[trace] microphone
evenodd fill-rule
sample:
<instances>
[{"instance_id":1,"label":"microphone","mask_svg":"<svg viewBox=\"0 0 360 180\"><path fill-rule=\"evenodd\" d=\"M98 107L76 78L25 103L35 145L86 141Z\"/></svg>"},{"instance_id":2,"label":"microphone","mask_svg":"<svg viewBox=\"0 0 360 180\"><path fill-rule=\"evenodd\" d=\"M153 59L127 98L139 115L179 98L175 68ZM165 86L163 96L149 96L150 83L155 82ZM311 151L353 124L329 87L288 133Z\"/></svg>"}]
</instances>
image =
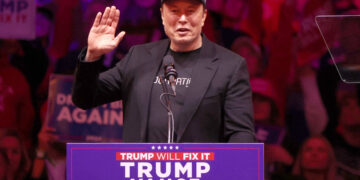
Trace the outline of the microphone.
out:
<instances>
[{"instance_id":1,"label":"microphone","mask_svg":"<svg viewBox=\"0 0 360 180\"><path fill-rule=\"evenodd\" d=\"M175 96L176 94L176 79L178 75L175 69L174 62L174 60L172 56L170 55L166 55L163 59L164 73L165 79L169 81L170 83L170 85L174 93Z\"/></svg>"}]
</instances>

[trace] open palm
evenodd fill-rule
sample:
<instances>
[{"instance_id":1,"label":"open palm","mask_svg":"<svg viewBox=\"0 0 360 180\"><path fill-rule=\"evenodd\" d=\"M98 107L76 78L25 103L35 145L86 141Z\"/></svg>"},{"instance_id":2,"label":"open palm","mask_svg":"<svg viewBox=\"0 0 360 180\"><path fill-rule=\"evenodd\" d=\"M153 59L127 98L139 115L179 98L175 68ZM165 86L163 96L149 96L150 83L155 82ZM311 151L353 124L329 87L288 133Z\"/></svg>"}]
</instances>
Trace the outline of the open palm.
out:
<instances>
[{"instance_id":1,"label":"open palm","mask_svg":"<svg viewBox=\"0 0 360 180\"><path fill-rule=\"evenodd\" d=\"M115 49L123 38L125 34L124 30L115 36L116 29L120 16L120 11L113 5L110 9L108 6L105 10L103 16L101 12L99 12L96 17L93 25L90 31L88 38L88 48L86 60L90 61L98 59L103 55Z\"/></svg>"}]
</instances>

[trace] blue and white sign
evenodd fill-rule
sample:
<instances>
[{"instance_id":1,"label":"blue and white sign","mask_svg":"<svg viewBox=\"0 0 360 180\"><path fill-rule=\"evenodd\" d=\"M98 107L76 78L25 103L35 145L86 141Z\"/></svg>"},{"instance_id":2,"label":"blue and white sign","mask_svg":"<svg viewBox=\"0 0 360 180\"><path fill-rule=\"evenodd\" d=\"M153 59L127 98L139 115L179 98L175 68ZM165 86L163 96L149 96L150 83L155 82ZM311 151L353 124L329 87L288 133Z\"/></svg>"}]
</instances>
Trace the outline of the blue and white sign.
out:
<instances>
[{"instance_id":1,"label":"blue and white sign","mask_svg":"<svg viewBox=\"0 0 360 180\"><path fill-rule=\"evenodd\" d=\"M94 141L98 142L121 141L122 137L123 114L121 101L114 102L110 104L106 104L89 110L83 110L75 106L72 101L71 92L73 81L73 76L52 75L50 79L48 111L48 126L56 129L56 131L62 141Z\"/></svg>"}]
</instances>

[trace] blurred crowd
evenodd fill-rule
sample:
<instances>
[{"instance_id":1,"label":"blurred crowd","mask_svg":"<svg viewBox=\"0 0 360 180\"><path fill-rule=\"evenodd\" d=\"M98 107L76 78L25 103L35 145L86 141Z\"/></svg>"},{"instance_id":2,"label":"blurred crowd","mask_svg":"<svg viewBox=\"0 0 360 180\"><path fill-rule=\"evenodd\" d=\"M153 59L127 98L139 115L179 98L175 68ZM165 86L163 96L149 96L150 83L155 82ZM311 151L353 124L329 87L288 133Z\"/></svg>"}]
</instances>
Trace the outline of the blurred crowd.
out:
<instances>
[{"instance_id":1,"label":"blurred crowd","mask_svg":"<svg viewBox=\"0 0 360 180\"><path fill-rule=\"evenodd\" d=\"M211 40L229 49L245 58L248 66L253 94L254 115L257 140L265 143L265 169L266 179L343 180L360 180L360 86L342 82L331 55L329 54L315 21L315 15L335 14L340 15L358 14L360 7L360 0L207 0L208 15L203 32ZM106 55L103 70L113 67L127 52L131 46L158 40L165 38L160 15L160 0L52 0L37 2L36 25L36 39L31 41L7 39L0 39L0 180L45 179L65 179L65 144L59 141L52 128L46 126L47 101L50 74L74 74L77 57L82 48L86 46L87 36L96 13L104 10L106 6L114 5L122 11L118 30L124 30L127 34L116 50ZM358 28L356 23L352 28Z\"/></svg>"}]
</instances>

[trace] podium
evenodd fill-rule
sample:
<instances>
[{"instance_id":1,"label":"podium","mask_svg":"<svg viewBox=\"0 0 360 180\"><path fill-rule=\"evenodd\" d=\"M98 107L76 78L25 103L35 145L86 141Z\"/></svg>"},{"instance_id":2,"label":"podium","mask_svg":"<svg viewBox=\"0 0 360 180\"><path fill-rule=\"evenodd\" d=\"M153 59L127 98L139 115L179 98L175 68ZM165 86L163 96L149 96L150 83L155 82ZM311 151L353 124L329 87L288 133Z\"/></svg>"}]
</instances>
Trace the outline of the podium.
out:
<instances>
[{"instance_id":1,"label":"podium","mask_svg":"<svg viewBox=\"0 0 360 180\"><path fill-rule=\"evenodd\" d=\"M173 144L145 143L67 143L67 180L201 180L264 180L264 145L261 143L246 144L236 143L214 143L210 144L202 143L177 143Z\"/></svg>"}]
</instances>

